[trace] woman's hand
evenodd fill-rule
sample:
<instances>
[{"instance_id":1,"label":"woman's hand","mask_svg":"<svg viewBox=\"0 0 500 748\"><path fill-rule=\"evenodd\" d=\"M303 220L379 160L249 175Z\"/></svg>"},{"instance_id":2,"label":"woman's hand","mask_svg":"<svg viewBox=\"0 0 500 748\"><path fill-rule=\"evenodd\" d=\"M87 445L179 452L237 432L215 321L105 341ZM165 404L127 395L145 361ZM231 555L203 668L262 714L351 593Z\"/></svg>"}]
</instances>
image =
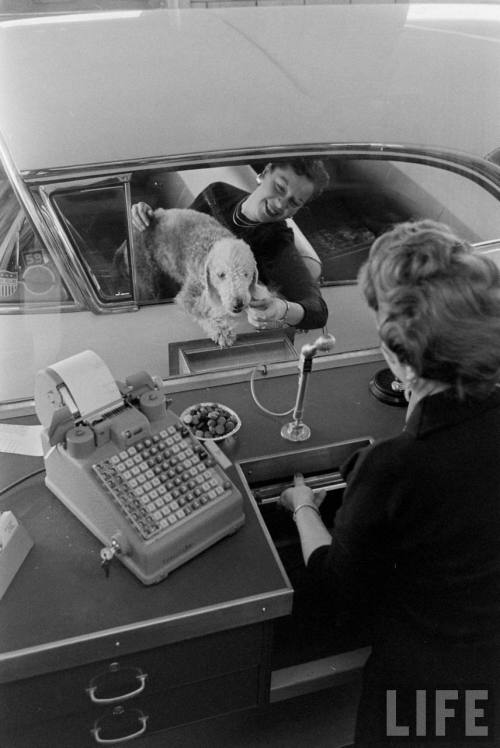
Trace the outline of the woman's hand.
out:
<instances>
[{"instance_id":1,"label":"woman's hand","mask_svg":"<svg viewBox=\"0 0 500 748\"><path fill-rule=\"evenodd\" d=\"M282 492L279 501L281 505L293 512L300 505L309 504L319 509L326 495L326 491L322 489L315 492L306 485L302 474L296 473L294 477L294 486L289 488Z\"/></svg>"},{"instance_id":2,"label":"woman's hand","mask_svg":"<svg viewBox=\"0 0 500 748\"><path fill-rule=\"evenodd\" d=\"M326 490L313 491L305 484L303 475L299 473L294 476L294 486L285 490L280 496L279 503L293 512L300 538L302 554L306 566L312 553L321 546L330 545L331 541L331 536L319 513L319 508L326 495Z\"/></svg>"},{"instance_id":3,"label":"woman's hand","mask_svg":"<svg viewBox=\"0 0 500 748\"><path fill-rule=\"evenodd\" d=\"M140 203L133 204L131 209L132 221L134 227L141 232L148 228L154 213L153 209L147 204L143 202L138 202Z\"/></svg>"},{"instance_id":4,"label":"woman's hand","mask_svg":"<svg viewBox=\"0 0 500 748\"><path fill-rule=\"evenodd\" d=\"M289 307L288 302L278 297L269 296L267 298L251 300L247 312L248 322L258 329L263 329L274 328L286 322L286 317Z\"/></svg>"}]
</instances>

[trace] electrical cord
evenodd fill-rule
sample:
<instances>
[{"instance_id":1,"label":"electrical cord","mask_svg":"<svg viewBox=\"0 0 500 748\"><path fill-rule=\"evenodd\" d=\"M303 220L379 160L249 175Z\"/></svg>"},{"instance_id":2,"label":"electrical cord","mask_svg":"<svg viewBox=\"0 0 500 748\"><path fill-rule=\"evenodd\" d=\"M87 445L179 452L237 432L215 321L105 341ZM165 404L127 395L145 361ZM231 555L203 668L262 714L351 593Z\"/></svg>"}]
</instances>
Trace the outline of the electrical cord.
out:
<instances>
[{"instance_id":1,"label":"electrical cord","mask_svg":"<svg viewBox=\"0 0 500 748\"><path fill-rule=\"evenodd\" d=\"M268 409L260 403L256 395L254 381L256 372L257 372L259 367L254 367L251 372L250 377L250 388L253 400L258 407L264 412L270 415L277 416L285 416L290 414L294 411L294 406L290 409L284 412L274 412Z\"/></svg>"},{"instance_id":2,"label":"electrical cord","mask_svg":"<svg viewBox=\"0 0 500 748\"><path fill-rule=\"evenodd\" d=\"M4 495L14 488L21 484L25 481L41 473L45 472L45 467L42 467L16 480L0 490L0 497Z\"/></svg>"}]
</instances>

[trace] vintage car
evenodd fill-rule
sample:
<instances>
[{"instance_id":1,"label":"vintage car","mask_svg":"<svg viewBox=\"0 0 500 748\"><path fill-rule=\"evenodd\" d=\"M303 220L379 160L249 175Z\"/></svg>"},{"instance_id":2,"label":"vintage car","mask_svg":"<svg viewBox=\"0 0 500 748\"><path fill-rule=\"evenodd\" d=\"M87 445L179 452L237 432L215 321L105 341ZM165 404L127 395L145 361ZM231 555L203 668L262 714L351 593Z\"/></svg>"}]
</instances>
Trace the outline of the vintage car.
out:
<instances>
[{"instance_id":1,"label":"vintage car","mask_svg":"<svg viewBox=\"0 0 500 748\"><path fill-rule=\"evenodd\" d=\"M337 338L336 353L376 347L374 328L355 284L357 271L374 237L397 221L427 216L445 222L482 252L497 253L500 236L500 169L496 163L500 106L498 90L500 11L495 5L417 5L246 9L123 11L11 18L0 23L2 50L0 134L1 168L0 275L1 353L0 402L6 407L32 397L35 371L88 346L104 357L117 375L140 367L168 377L214 368L239 368L252 361L241 347L191 365L182 354L187 344L210 348L200 327L172 302L173 293L158 301L138 301L132 272L128 283L117 285L113 275L113 253L125 241L131 254L131 205L139 199L162 207L186 207L209 182L225 181L251 190L258 169L268 161L297 155L322 158L331 177L328 190L296 215L294 228L299 249L315 275L321 262L321 285L330 313L328 328ZM291 343L269 348L270 360L295 356ZM318 331L296 332L295 350ZM242 314L241 336L258 336Z\"/></svg>"}]
</instances>

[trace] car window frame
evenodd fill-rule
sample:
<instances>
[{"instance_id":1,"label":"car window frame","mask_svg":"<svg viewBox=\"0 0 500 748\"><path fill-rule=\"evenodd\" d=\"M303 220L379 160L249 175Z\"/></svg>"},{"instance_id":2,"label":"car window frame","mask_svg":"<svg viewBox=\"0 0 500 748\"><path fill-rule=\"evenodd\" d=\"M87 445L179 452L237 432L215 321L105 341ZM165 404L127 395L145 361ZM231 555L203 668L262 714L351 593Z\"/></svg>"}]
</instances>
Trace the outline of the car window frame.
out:
<instances>
[{"instance_id":1,"label":"car window frame","mask_svg":"<svg viewBox=\"0 0 500 748\"><path fill-rule=\"evenodd\" d=\"M134 267L133 258L130 185L131 173L127 172L111 176L77 179L61 182L43 183L38 186L38 191L44 208L50 217L53 225L57 227L58 238L63 254L66 272L71 276L72 286L76 287L78 295L83 299L84 308L98 314L115 313L119 311L138 310L138 305L134 300L136 296L135 272L132 278L132 293L124 297L107 300L102 297L89 269L88 264L68 231L60 214L59 208L55 205L54 197L60 194L84 189L95 190L118 186L123 188L124 192L127 226L127 240L129 256L132 268Z\"/></svg>"},{"instance_id":2,"label":"car window frame","mask_svg":"<svg viewBox=\"0 0 500 748\"><path fill-rule=\"evenodd\" d=\"M57 214L86 274L87 278L102 304L106 306L121 301L130 301L133 297L132 282L129 290L118 293L107 293L103 286L102 278L89 256L93 248L86 237L80 233L80 229L75 226L61 203L60 198L75 197L78 205L78 195L85 195L89 193L97 194L101 192L117 189L122 193L123 202L122 207L126 225L124 241L128 255L129 253L129 232L127 224L127 205L126 192L123 184L92 187L87 186L76 189L69 188L54 191L50 197L51 203Z\"/></svg>"},{"instance_id":3,"label":"car window frame","mask_svg":"<svg viewBox=\"0 0 500 748\"><path fill-rule=\"evenodd\" d=\"M134 257L133 237L131 217L131 179L133 175L142 172L177 172L192 169L208 169L223 166L242 166L257 162L299 157L320 158L333 157L359 159L410 162L448 170L474 182L490 193L500 202L500 169L496 164L476 156L442 149L396 144L328 144L321 144L210 153L199 153L181 157L172 156L163 158L142 160L138 163L128 163L118 170L117 165L102 164L93 169L81 167L77 169L66 168L26 176L41 197L43 209L47 211L57 229L59 244L62 244L64 269L72 282L69 286L87 309L102 314L124 310L136 310L144 304L138 302ZM103 302L96 291L52 203L54 193L65 190L113 186L119 184L124 185L127 207L129 261L132 272L132 298ZM339 284L334 281L322 281L322 287ZM166 299L154 303L159 304L170 304L174 300ZM340 281L342 286L356 281Z\"/></svg>"}]
</instances>

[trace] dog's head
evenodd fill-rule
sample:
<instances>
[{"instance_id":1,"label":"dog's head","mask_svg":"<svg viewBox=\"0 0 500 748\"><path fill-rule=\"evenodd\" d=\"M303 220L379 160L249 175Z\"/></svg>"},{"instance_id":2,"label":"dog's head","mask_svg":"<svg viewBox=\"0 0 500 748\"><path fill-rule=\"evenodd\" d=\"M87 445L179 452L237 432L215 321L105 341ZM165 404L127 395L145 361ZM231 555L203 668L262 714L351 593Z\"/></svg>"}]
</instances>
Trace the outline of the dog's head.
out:
<instances>
[{"instance_id":1,"label":"dog's head","mask_svg":"<svg viewBox=\"0 0 500 748\"><path fill-rule=\"evenodd\" d=\"M221 306L227 314L234 315L246 310L254 293L258 279L258 272L254 256L250 248L244 241L231 237L226 237L215 241L207 256L205 267L206 289L213 303Z\"/></svg>"}]
</instances>

